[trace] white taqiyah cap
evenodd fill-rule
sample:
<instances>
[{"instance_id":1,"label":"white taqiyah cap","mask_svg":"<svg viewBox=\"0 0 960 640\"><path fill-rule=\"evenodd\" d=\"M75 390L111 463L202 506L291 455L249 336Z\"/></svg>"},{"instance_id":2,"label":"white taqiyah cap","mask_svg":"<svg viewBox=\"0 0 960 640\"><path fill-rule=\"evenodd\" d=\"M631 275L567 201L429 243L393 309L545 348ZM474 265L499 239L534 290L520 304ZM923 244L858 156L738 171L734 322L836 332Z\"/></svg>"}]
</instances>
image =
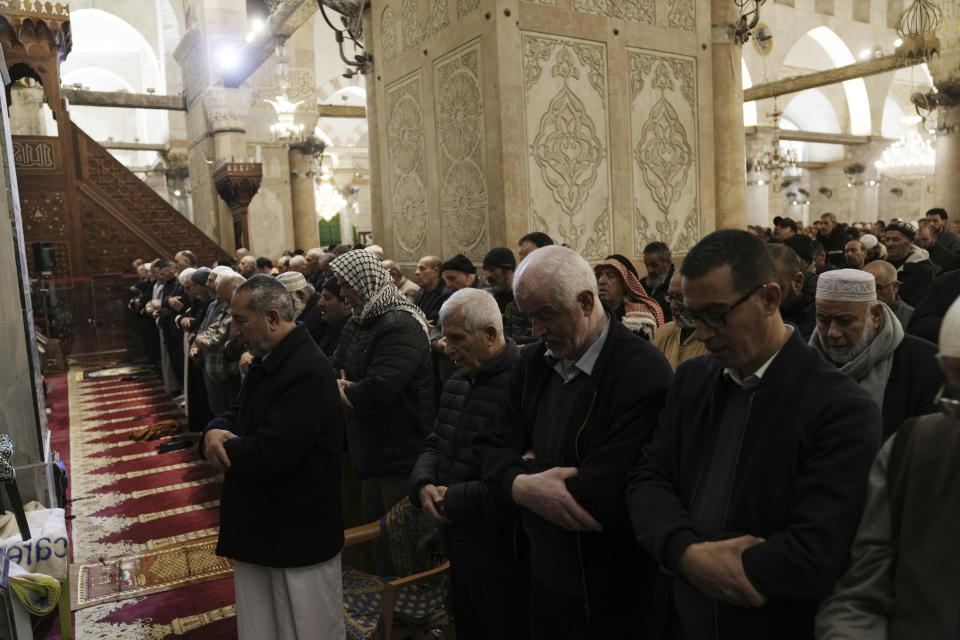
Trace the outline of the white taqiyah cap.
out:
<instances>
[{"instance_id":1,"label":"white taqiyah cap","mask_svg":"<svg viewBox=\"0 0 960 640\"><path fill-rule=\"evenodd\" d=\"M942 320L939 336L939 354L943 356L952 357L960 357L960 299L957 299L951 304Z\"/></svg>"},{"instance_id":2,"label":"white taqiyah cap","mask_svg":"<svg viewBox=\"0 0 960 640\"><path fill-rule=\"evenodd\" d=\"M873 234L864 234L858 239L864 248L869 251L878 245L879 241Z\"/></svg>"},{"instance_id":3,"label":"white taqiyah cap","mask_svg":"<svg viewBox=\"0 0 960 640\"><path fill-rule=\"evenodd\" d=\"M827 271L819 275L817 282L816 300L855 302L871 302L876 300L876 281L872 274L856 269L840 269Z\"/></svg>"},{"instance_id":4,"label":"white taqiyah cap","mask_svg":"<svg viewBox=\"0 0 960 640\"><path fill-rule=\"evenodd\" d=\"M295 271L288 271L278 275L276 279L285 287L288 292L293 292L305 288L307 285L307 281L302 273Z\"/></svg>"}]
</instances>

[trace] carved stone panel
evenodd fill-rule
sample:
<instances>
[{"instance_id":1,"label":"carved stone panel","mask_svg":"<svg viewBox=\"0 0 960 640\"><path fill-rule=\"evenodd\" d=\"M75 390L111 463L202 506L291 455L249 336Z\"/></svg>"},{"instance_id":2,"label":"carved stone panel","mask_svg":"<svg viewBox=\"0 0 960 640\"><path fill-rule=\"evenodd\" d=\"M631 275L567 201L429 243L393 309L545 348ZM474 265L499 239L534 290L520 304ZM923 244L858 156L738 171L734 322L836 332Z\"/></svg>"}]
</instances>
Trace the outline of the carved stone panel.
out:
<instances>
[{"instance_id":1,"label":"carved stone panel","mask_svg":"<svg viewBox=\"0 0 960 640\"><path fill-rule=\"evenodd\" d=\"M381 59L389 61L395 59L399 52L399 43L397 33L397 24L393 6L387 5L384 9L381 15L380 28L381 32L379 52Z\"/></svg>"},{"instance_id":2,"label":"carved stone panel","mask_svg":"<svg viewBox=\"0 0 960 640\"><path fill-rule=\"evenodd\" d=\"M577 11L614 18L623 19L648 24L655 24L655 0L573 0L573 6Z\"/></svg>"},{"instance_id":3,"label":"carved stone panel","mask_svg":"<svg viewBox=\"0 0 960 640\"><path fill-rule=\"evenodd\" d=\"M611 191L608 118L606 52L604 44L525 32L522 36L525 138L527 145L527 173L530 229L546 232L559 242L564 242L589 259L601 259L612 252L611 229Z\"/></svg>"},{"instance_id":4,"label":"carved stone panel","mask_svg":"<svg viewBox=\"0 0 960 640\"><path fill-rule=\"evenodd\" d=\"M418 45L426 39L434 35L449 25L449 14L446 0L401 0L401 32L403 49L405 50ZM421 10L424 6L424 22L420 20Z\"/></svg>"},{"instance_id":5,"label":"carved stone panel","mask_svg":"<svg viewBox=\"0 0 960 640\"><path fill-rule=\"evenodd\" d=\"M436 86L436 106L441 219L443 223L443 244L445 256L463 253L475 261L481 261L489 248L488 217L488 199L485 175L483 108L481 88L481 61L479 41L474 42L436 61L434 75Z\"/></svg>"},{"instance_id":6,"label":"carved stone panel","mask_svg":"<svg viewBox=\"0 0 960 640\"><path fill-rule=\"evenodd\" d=\"M668 0L669 7L668 18L668 25L673 28L681 29L693 32L696 28L696 4L695 0Z\"/></svg>"},{"instance_id":7,"label":"carved stone panel","mask_svg":"<svg viewBox=\"0 0 960 640\"><path fill-rule=\"evenodd\" d=\"M636 49L628 49L630 92L630 134L632 159L635 253L640 256L645 245L653 241L663 241L675 251L688 251L700 238L698 120L697 115L697 71L695 58Z\"/></svg>"},{"instance_id":8,"label":"carved stone panel","mask_svg":"<svg viewBox=\"0 0 960 640\"><path fill-rule=\"evenodd\" d=\"M427 205L425 184L423 126L420 74L419 70L387 88L387 146L388 174L384 184L389 188L395 251L398 259L408 261L418 259L426 237L427 225Z\"/></svg>"}]
</instances>

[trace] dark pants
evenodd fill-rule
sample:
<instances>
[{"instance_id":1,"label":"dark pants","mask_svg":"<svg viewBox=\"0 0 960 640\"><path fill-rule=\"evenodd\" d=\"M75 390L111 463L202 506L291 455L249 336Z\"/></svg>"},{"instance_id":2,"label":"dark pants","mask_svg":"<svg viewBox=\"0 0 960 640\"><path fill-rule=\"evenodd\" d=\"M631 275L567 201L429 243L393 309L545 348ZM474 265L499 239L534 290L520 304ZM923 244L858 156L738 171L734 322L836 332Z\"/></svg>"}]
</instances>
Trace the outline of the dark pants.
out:
<instances>
[{"instance_id":1,"label":"dark pants","mask_svg":"<svg viewBox=\"0 0 960 640\"><path fill-rule=\"evenodd\" d=\"M588 615L586 601L582 598L558 592L543 583L531 574L530 583L530 611L531 637L535 640L597 640L610 638L631 637L643 638L636 628L640 617L635 610L621 610L600 615Z\"/></svg>"},{"instance_id":2,"label":"dark pants","mask_svg":"<svg viewBox=\"0 0 960 640\"><path fill-rule=\"evenodd\" d=\"M214 416L211 411L202 367L191 361L188 365L187 395L188 403L188 430L196 432L203 431L207 424Z\"/></svg>"},{"instance_id":3,"label":"dark pants","mask_svg":"<svg viewBox=\"0 0 960 640\"><path fill-rule=\"evenodd\" d=\"M371 522L379 519L393 506L409 493L409 475L400 476L386 476L361 480L361 512L365 522Z\"/></svg>"},{"instance_id":4,"label":"dark pants","mask_svg":"<svg viewBox=\"0 0 960 640\"><path fill-rule=\"evenodd\" d=\"M529 578L525 567L512 572L486 572L460 568L453 557L451 563L451 592L457 640L525 640L530 637L529 606Z\"/></svg>"},{"instance_id":5,"label":"dark pants","mask_svg":"<svg viewBox=\"0 0 960 640\"><path fill-rule=\"evenodd\" d=\"M211 413L216 417L226 411L235 401L240 390L241 384L241 378L239 375L233 376L223 381L217 381L213 380L204 373L204 379L207 391L207 395L210 406Z\"/></svg>"}]
</instances>

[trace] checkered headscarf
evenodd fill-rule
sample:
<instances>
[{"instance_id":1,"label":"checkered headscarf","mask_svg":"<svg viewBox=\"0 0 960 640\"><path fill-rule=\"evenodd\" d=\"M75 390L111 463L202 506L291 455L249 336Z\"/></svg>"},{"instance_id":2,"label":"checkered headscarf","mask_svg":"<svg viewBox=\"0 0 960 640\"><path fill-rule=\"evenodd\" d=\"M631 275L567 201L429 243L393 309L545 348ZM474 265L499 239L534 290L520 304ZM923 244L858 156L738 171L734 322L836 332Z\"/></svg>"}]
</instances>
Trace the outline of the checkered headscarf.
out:
<instances>
[{"instance_id":1,"label":"checkered headscarf","mask_svg":"<svg viewBox=\"0 0 960 640\"><path fill-rule=\"evenodd\" d=\"M409 313L417 319L426 333L429 334L426 318L420 309L411 303L397 288L388 272L383 268L380 260L371 252L364 250L353 250L334 259L329 265L336 274L344 279L349 287L355 291L363 298L364 304L362 308L353 312L358 324L363 327L388 311L401 310Z\"/></svg>"}]
</instances>

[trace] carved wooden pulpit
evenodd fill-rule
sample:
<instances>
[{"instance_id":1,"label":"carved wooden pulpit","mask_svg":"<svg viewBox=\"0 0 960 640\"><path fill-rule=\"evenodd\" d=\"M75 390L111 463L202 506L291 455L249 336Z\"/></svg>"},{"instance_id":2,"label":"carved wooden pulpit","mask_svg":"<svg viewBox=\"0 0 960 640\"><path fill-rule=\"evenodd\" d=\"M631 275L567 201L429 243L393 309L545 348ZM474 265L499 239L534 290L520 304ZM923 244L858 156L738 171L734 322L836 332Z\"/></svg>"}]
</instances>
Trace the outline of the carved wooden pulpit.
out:
<instances>
[{"instance_id":1,"label":"carved wooden pulpit","mask_svg":"<svg viewBox=\"0 0 960 640\"><path fill-rule=\"evenodd\" d=\"M234 229L234 239L236 248L249 247L248 222L247 218L248 208L252 199L257 192L262 178L262 164L254 162L222 162L213 170L213 178L218 193L231 209Z\"/></svg>"}]
</instances>

